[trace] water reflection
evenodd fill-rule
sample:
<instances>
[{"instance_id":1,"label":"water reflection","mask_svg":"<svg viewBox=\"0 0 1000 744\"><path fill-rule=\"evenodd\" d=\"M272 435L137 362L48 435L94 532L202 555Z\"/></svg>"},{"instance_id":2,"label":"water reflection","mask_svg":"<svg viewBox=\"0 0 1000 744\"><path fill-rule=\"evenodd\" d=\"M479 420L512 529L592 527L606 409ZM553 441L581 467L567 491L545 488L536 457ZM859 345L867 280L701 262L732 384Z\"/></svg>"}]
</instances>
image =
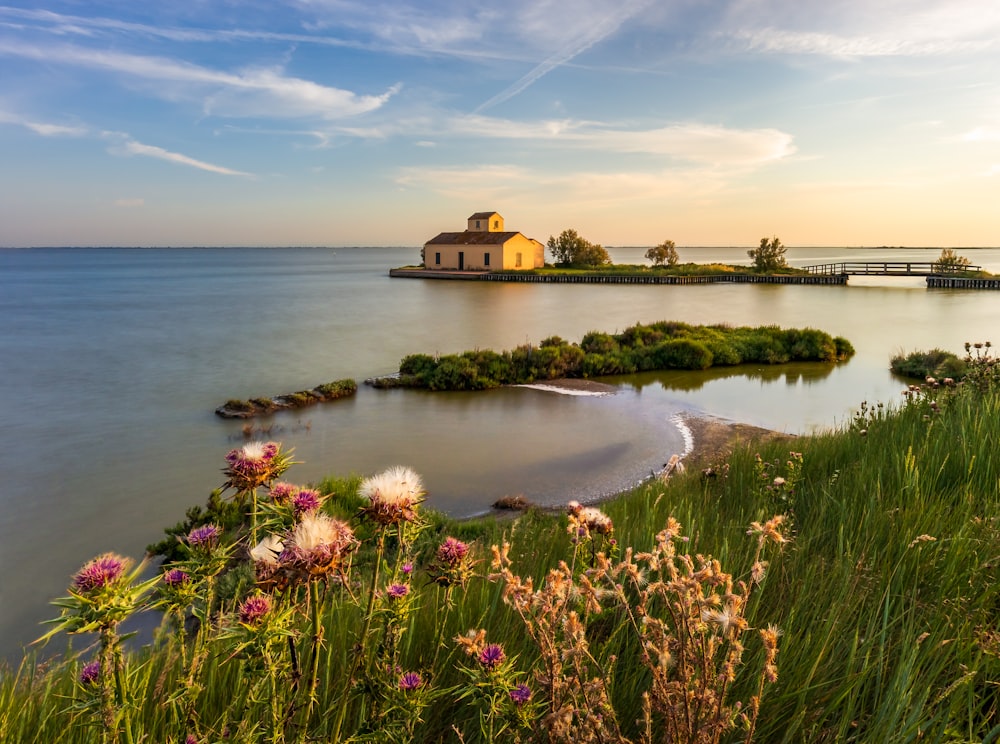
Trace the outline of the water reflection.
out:
<instances>
[{"instance_id":1,"label":"water reflection","mask_svg":"<svg viewBox=\"0 0 1000 744\"><path fill-rule=\"evenodd\" d=\"M668 390L691 392L700 390L712 382L733 378L764 383L776 383L783 381L789 386L817 384L830 376L837 365L826 363L803 363L767 365L748 364L694 371L684 370L659 371L602 379L603 381L640 390L650 385L657 384Z\"/></svg>"}]
</instances>

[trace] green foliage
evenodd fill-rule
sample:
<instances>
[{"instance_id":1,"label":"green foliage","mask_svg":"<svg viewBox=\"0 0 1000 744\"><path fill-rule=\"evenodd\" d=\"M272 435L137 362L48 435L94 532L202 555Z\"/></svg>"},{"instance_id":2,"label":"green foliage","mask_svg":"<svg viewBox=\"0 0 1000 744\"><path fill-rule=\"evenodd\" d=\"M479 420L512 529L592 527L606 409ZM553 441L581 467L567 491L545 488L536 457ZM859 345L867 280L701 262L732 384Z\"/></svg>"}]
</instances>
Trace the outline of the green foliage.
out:
<instances>
[{"instance_id":1,"label":"green foliage","mask_svg":"<svg viewBox=\"0 0 1000 744\"><path fill-rule=\"evenodd\" d=\"M759 247L748 251L748 255L753 261L753 270L761 273L774 271L787 266L785 257L786 249L776 235L775 236L769 239L765 237L761 238Z\"/></svg>"},{"instance_id":2,"label":"green foliage","mask_svg":"<svg viewBox=\"0 0 1000 744\"><path fill-rule=\"evenodd\" d=\"M547 339L538 347L526 344L502 353L480 350L435 358L428 355L412 355L402 359L399 377L377 385L386 386L422 387L432 390L480 390L502 385L530 383L538 380L630 374L638 372L671 369L701 370L716 365L735 365L745 363L777 364L792 361L817 361L832 362L849 358L855 353L850 343L815 329L782 329L776 326L759 327L695 326L673 321L663 321L647 325L636 324L615 335L597 331L588 331L577 346L557 337Z\"/></svg>"},{"instance_id":3,"label":"green foliage","mask_svg":"<svg viewBox=\"0 0 1000 744\"><path fill-rule=\"evenodd\" d=\"M676 266L679 261L679 256L674 241L670 240L665 240L664 242L647 250L644 257L656 266L661 266L666 265L672 267Z\"/></svg>"},{"instance_id":4,"label":"green foliage","mask_svg":"<svg viewBox=\"0 0 1000 744\"><path fill-rule=\"evenodd\" d=\"M896 375L922 380L928 377L952 378L958 380L965 376L967 369L966 363L955 354L941 349L936 348L928 351L913 351L908 354L898 353L890 361L890 368Z\"/></svg>"},{"instance_id":5,"label":"green foliage","mask_svg":"<svg viewBox=\"0 0 1000 744\"><path fill-rule=\"evenodd\" d=\"M611 259L607 251L601 245L591 243L582 237L574 229L566 229L558 237L550 236L547 246L556 264L565 266L596 267L611 264Z\"/></svg>"}]
</instances>

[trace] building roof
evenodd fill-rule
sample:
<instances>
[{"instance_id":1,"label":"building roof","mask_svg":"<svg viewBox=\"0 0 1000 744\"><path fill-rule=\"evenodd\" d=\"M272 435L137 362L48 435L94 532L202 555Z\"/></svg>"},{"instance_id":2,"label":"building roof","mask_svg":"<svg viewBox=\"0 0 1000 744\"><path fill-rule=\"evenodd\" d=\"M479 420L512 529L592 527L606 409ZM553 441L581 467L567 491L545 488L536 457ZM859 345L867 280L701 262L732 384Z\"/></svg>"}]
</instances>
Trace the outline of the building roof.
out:
<instances>
[{"instance_id":1,"label":"building roof","mask_svg":"<svg viewBox=\"0 0 1000 744\"><path fill-rule=\"evenodd\" d=\"M517 231L511 232L494 232L464 231L462 232L444 232L429 240L425 245L500 245L521 234Z\"/></svg>"},{"instance_id":2,"label":"building roof","mask_svg":"<svg viewBox=\"0 0 1000 744\"><path fill-rule=\"evenodd\" d=\"M475 213L468 218L469 220L476 219L488 219L494 215L499 213L495 212L479 212Z\"/></svg>"}]
</instances>

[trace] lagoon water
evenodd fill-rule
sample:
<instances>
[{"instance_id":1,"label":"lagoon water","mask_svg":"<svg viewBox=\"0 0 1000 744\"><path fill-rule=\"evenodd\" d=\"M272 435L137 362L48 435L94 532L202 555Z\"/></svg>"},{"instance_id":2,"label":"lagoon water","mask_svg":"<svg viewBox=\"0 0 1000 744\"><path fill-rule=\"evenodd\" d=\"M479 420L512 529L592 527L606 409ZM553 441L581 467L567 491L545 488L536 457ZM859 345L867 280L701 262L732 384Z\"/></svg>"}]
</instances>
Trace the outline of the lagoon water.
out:
<instances>
[{"instance_id":1,"label":"lagoon water","mask_svg":"<svg viewBox=\"0 0 1000 744\"><path fill-rule=\"evenodd\" d=\"M351 399L258 420L301 461L285 477L301 484L329 474L372 473L394 464L407 464L423 475L431 506L459 516L481 513L499 496L519 494L546 504L593 499L635 483L685 447L675 414L690 411L797 433L844 424L863 400L895 402L903 385L886 368L894 351L942 347L961 354L964 341L999 340L1000 291L926 290L922 279L853 277L847 287L736 285L655 286L531 285L390 279L387 269L419 260L416 248L340 248L68 249L0 250L0 561L0 658L14 658L23 644L40 635L38 623L55 612L46 602L64 593L70 576L86 560L108 549L135 556L221 483L224 453L245 441L241 422L220 420L212 411L227 399L276 395L347 377L358 380L395 371L402 356L417 352L450 353L479 347L499 350L557 335L576 342L589 330L619 331L635 323L670 319L688 322L816 327L850 339L859 353L848 363L661 373L614 379L616 394L597 397L571 396L525 387L459 394L375 390L362 384ZM792 265L850 260L934 260L937 250L815 249L789 249ZM683 261L746 263L745 249L680 249ZM1000 248L960 251L992 272L1000 272ZM642 263L642 249L610 249L616 263Z\"/></svg>"}]
</instances>

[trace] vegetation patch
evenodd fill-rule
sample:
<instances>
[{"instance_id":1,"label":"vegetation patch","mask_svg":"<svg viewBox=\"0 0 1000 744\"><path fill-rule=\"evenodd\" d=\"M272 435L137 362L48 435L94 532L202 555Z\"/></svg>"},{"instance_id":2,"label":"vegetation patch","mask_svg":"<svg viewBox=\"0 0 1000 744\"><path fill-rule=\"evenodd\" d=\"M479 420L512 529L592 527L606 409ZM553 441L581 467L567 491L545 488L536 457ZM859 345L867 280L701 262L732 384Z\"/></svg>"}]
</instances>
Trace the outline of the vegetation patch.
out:
<instances>
[{"instance_id":1,"label":"vegetation patch","mask_svg":"<svg viewBox=\"0 0 1000 744\"><path fill-rule=\"evenodd\" d=\"M367 380L368 384L381 388L408 387L436 390L477 390L563 378L583 378L670 369L700 370L715 366L750 363L779 364L796 361L836 362L851 357L855 351L848 340L814 329L783 329L776 326L736 327L721 325L701 326L669 321L663 321L647 325L638 324L618 334L591 331L576 345L556 336L543 340L539 346L526 344L509 351L476 350L452 355L436 356L417 354L403 358L397 376Z\"/></svg>"},{"instance_id":2,"label":"vegetation patch","mask_svg":"<svg viewBox=\"0 0 1000 744\"><path fill-rule=\"evenodd\" d=\"M214 411L222 418L246 418L273 413L280 410L296 409L353 395L357 392L357 383L352 379L343 379L319 385L311 390L299 391L270 398L255 397L248 400L231 399Z\"/></svg>"}]
</instances>

